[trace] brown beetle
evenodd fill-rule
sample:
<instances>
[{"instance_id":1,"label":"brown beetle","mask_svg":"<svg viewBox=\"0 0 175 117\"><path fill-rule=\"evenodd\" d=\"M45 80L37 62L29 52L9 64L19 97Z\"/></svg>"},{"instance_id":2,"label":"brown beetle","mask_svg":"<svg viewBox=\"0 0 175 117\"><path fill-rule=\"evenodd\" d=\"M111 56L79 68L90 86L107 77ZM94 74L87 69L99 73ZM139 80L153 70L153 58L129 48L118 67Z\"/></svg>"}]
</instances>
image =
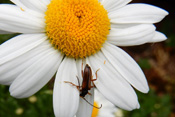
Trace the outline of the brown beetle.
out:
<instances>
[{"instance_id":1,"label":"brown beetle","mask_svg":"<svg viewBox=\"0 0 175 117\"><path fill-rule=\"evenodd\" d=\"M90 91L90 89L95 87L95 85L93 81L97 80L97 76L97 72L99 69L95 72L96 78L96 79L93 79L92 71L89 65L87 63L84 69L84 72L83 69L83 62L82 65L82 71L81 69L83 81L82 82L82 86L80 86L80 83L77 75L77 78L79 86L76 85L71 82L67 81L63 81L66 83L68 83L72 84L72 85L77 87L77 88L80 92L80 97L81 97L88 103L92 106L98 109L99 109L103 106L101 104L101 107L97 107L88 102L85 98L85 97L87 94L91 95L88 91L89 89ZM93 86L91 84L92 82Z\"/></svg>"}]
</instances>

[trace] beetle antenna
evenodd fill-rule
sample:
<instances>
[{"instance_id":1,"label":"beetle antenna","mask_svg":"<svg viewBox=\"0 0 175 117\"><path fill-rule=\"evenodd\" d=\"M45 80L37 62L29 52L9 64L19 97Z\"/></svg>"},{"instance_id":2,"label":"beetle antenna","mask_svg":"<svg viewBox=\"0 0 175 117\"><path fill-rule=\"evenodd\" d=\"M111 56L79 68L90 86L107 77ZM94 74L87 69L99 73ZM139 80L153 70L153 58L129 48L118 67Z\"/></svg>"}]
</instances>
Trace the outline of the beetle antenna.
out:
<instances>
[{"instance_id":1,"label":"beetle antenna","mask_svg":"<svg viewBox=\"0 0 175 117\"><path fill-rule=\"evenodd\" d=\"M102 103L100 107L97 107L93 105L89 102L83 97L82 97L86 102L95 108L100 109L102 107Z\"/></svg>"}]
</instances>

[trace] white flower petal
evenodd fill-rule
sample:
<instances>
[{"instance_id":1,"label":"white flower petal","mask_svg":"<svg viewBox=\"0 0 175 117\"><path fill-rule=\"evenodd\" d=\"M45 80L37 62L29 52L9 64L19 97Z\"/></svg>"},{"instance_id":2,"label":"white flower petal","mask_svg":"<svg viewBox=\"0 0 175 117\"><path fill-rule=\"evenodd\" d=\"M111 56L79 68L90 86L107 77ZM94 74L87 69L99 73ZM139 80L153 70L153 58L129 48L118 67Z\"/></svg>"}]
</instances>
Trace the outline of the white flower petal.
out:
<instances>
[{"instance_id":1,"label":"white flower petal","mask_svg":"<svg viewBox=\"0 0 175 117\"><path fill-rule=\"evenodd\" d=\"M0 5L0 30L3 30L8 32L21 33L31 33L44 32L45 30L45 23L44 18L38 18L33 16L28 13L23 11L18 7L14 5L5 4L1 4L3 5Z\"/></svg>"},{"instance_id":2,"label":"white flower petal","mask_svg":"<svg viewBox=\"0 0 175 117\"><path fill-rule=\"evenodd\" d=\"M150 32L154 32L155 30L155 26L151 24L138 24L140 25L126 26L128 27L116 28L111 28L110 33L108 36L108 40L111 41L127 41L134 40L136 38L142 37L150 33Z\"/></svg>"},{"instance_id":3,"label":"white flower petal","mask_svg":"<svg viewBox=\"0 0 175 117\"><path fill-rule=\"evenodd\" d=\"M48 5L49 4L51 0L38 0L41 1L46 5Z\"/></svg>"},{"instance_id":4,"label":"white flower petal","mask_svg":"<svg viewBox=\"0 0 175 117\"><path fill-rule=\"evenodd\" d=\"M16 23L11 22L13 23L0 23L0 29L7 32L18 33L39 33L44 32L43 28L42 30L40 29L36 29L36 28L32 26L31 28L30 25L26 25L25 27L25 24L18 23L20 24L16 25L14 24Z\"/></svg>"},{"instance_id":5,"label":"white flower petal","mask_svg":"<svg viewBox=\"0 0 175 117\"><path fill-rule=\"evenodd\" d=\"M37 47L22 55L2 65L0 65L0 84L9 85L14 81L16 77L20 75L18 74L20 74L26 69L30 66L36 61L39 59L41 59L44 55L46 51L50 48L51 48L51 46L49 42L47 41L41 44Z\"/></svg>"},{"instance_id":6,"label":"white flower petal","mask_svg":"<svg viewBox=\"0 0 175 117\"><path fill-rule=\"evenodd\" d=\"M149 42L154 37L155 33L155 26L151 24L139 24L141 25L137 25L131 26L127 28L111 28L110 34L109 34L107 38L108 38L108 42L109 42L115 45L122 46L130 46L143 44Z\"/></svg>"},{"instance_id":7,"label":"white flower petal","mask_svg":"<svg viewBox=\"0 0 175 117\"><path fill-rule=\"evenodd\" d=\"M91 117L92 113L93 106L92 105L94 104L94 88L91 89L91 90L88 92L91 93L92 95L87 94L85 97L86 100L89 102L90 104L87 103L84 99L80 98L79 107L77 114L76 114L76 117ZM89 105L92 104L92 105Z\"/></svg>"},{"instance_id":8,"label":"white flower petal","mask_svg":"<svg viewBox=\"0 0 175 117\"><path fill-rule=\"evenodd\" d=\"M61 64L56 75L55 83L54 85L53 100L54 112L56 117L73 117L76 113L78 109L79 101L79 92L75 85L73 87L70 83L66 83L63 81L68 81L74 83L72 84L78 85L78 82L76 76L77 76L77 72L75 60L71 58L67 58L66 56Z\"/></svg>"},{"instance_id":9,"label":"white flower petal","mask_svg":"<svg viewBox=\"0 0 175 117\"><path fill-rule=\"evenodd\" d=\"M156 31L156 32L153 38L151 38L153 39L149 41L150 43L154 42L158 42L165 41L167 39L166 35L160 32Z\"/></svg>"},{"instance_id":10,"label":"white flower petal","mask_svg":"<svg viewBox=\"0 0 175 117\"><path fill-rule=\"evenodd\" d=\"M84 61L81 59L76 59L76 63L77 71L77 75L79 79L80 85L82 84L83 79L82 75L82 71L81 70L83 69L83 71L86 64L85 61ZM83 67L81 66L83 65ZM83 64L82 63L83 61Z\"/></svg>"},{"instance_id":11,"label":"white flower petal","mask_svg":"<svg viewBox=\"0 0 175 117\"><path fill-rule=\"evenodd\" d=\"M117 47L107 43L103 45L102 51L104 55L105 55L108 60L119 73L133 86L138 90L144 93L147 93L149 89L145 76L141 69L135 61L125 52L121 49Z\"/></svg>"},{"instance_id":12,"label":"white flower petal","mask_svg":"<svg viewBox=\"0 0 175 117\"><path fill-rule=\"evenodd\" d=\"M46 34L22 34L20 35L15 37L7 41L1 45L0 46L0 65L1 65L21 55L25 53L34 48L46 40L48 38L44 35Z\"/></svg>"},{"instance_id":13,"label":"white flower petal","mask_svg":"<svg viewBox=\"0 0 175 117\"><path fill-rule=\"evenodd\" d=\"M45 10L46 12L47 6L48 5L50 0L11 0L12 2L19 6L23 8L23 6L25 10L26 6L28 8L38 12L44 13Z\"/></svg>"},{"instance_id":14,"label":"white flower petal","mask_svg":"<svg viewBox=\"0 0 175 117\"><path fill-rule=\"evenodd\" d=\"M11 85L10 88L10 94L14 97L19 98L23 98L28 97L32 95L42 88L52 77L55 73L58 68L59 65L63 57L58 51L51 48L50 50L46 51L44 55L39 59L35 62L28 68L19 75L14 81Z\"/></svg>"},{"instance_id":15,"label":"white flower petal","mask_svg":"<svg viewBox=\"0 0 175 117\"><path fill-rule=\"evenodd\" d=\"M168 12L158 7L146 4L136 3L138 4L131 4L127 5L124 7L115 11L109 13L108 15L111 23L155 23L161 21L167 14L168 16Z\"/></svg>"},{"instance_id":16,"label":"white flower petal","mask_svg":"<svg viewBox=\"0 0 175 117\"><path fill-rule=\"evenodd\" d=\"M95 72L97 69L101 69L97 72L97 80L95 81L94 82L98 90L102 93L104 97L117 106L123 109L127 110L131 110L137 108L139 108L139 104L137 98L137 97L133 89L130 85L113 67L107 60L108 59L101 58L96 55L95 56L91 56L88 58L87 58L89 62L90 60L91 69L92 67ZM106 61L105 65L104 62L104 61Z\"/></svg>"},{"instance_id":17,"label":"white flower petal","mask_svg":"<svg viewBox=\"0 0 175 117\"><path fill-rule=\"evenodd\" d=\"M140 24L135 23L121 24L113 24L112 22L111 27L112 28L121 29L125 29L134 27L140 25Z\"/></svg>"},{"instance_id":18,"label":"white flower petal","mask_svg":"<svg viewBox=\"0 0 175 117\"><path fill-rule=\"evenodd\" d=\"M98 117L113 117L116 115L113 113L117 112L117 109L114 104L113 104L106 99L104 97L99 91L95 90L95 94L94 98L95 96L95 101L98 105L99 107L101 103L102 105L102 109L101 107L98 113Z\"/></svg>"},{"instance_id":19,"label":"white flower petal","mask_svg":"<svg viewBox=\"0 0 175 117\"><path fill-rule=\"evenodd\" d=\"M101 4L103 5L105 9L109 12L116 10L124 6L130 2L132 1L130 0L102 0Z\"/></svg>"}]
</instances>

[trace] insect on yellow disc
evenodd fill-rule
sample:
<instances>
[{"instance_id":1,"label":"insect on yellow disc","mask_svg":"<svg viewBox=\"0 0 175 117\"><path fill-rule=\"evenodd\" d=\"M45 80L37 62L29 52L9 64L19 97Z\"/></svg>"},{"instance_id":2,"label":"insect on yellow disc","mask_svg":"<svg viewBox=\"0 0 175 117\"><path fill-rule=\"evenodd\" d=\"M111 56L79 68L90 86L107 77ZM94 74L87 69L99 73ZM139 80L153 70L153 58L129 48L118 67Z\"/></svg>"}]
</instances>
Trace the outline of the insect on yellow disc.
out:
<instances>
[{"instance_id":1,"label":"insect on yellow disc","mask_svg":"<svg viewBox=\"0 0 175 117\"><path fill-rule=\"evenodd\" d=\"M95 53L100 50L103 44L107 38L108 33L109 35L110 25L110 21L108 17L107 11L104 8L99 2L98 0L51 0L51 2L48 6L48 8L46 12L45 13L46 32L51 44L56 48L66 55L66 56L76 58L83 58L91 55Z\"/></svg>"}]
</instances>

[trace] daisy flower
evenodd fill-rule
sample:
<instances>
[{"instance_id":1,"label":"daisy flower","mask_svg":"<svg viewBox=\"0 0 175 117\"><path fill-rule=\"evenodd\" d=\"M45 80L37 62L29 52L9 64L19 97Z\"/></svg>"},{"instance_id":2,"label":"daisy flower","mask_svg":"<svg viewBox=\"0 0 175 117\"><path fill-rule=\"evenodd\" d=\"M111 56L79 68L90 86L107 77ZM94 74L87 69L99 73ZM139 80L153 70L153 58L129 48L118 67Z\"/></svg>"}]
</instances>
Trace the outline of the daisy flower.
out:
<instances>
[{"instance_id":1,"label":"daisy flower","mask_svg":"<svg viewBox=\"0 0 175 117\"><path fill-rule=\"evenodd\" d=\"M75 115L79 117L91 116L92 110L93 107L86 102L79 96L79 92L76 87L64 82L65 81L69 81L78 86L76 75L79 77L80 82L82 82L81 72L82 58L84 61L84 65L87 64L92 68L93 75L99 68L97 80L94 81L95 85L104 97L117 106L126 110L132 110L140 107L134 88L144 93L147 93L149 89L146 79L142 71L135 61L125 52L117 46L130 46L162 41L166 39L165 35L157 31L153 23L156 23L162 20L168 13L162 9L151 5L143 4L127 4L132 0L10 0L16 5L10 4L0 4L0 34L16 33L20 33L19 35L9 40L0 46L0 83L4 85L10 85L10 93L13 97L20 98L25 98L34 94L38 91L56 74L53 95L53 103L55 116L66 117L71 117ZM90 91L91 95L86 95L86 99L93 104L93 89L92 87Z\"/></svg>"},{"instance_id":2,"label":"daisy flower","mask_svg":"<svg viewBox=\"0 0 175 117\"><path fill-rule=\"evenodd\" d=\"M100 91L94 90L94 106L99 107L100 107L102 103L102 107L103 108L99 109L93 107L92 116L90 117L113 117L117 116L114 114L120 111L120 109L119 109L113 104L104 98L105 97L98 92ZM123 116L118 116L121 117Z\"/></svg>"}]
</instances>

